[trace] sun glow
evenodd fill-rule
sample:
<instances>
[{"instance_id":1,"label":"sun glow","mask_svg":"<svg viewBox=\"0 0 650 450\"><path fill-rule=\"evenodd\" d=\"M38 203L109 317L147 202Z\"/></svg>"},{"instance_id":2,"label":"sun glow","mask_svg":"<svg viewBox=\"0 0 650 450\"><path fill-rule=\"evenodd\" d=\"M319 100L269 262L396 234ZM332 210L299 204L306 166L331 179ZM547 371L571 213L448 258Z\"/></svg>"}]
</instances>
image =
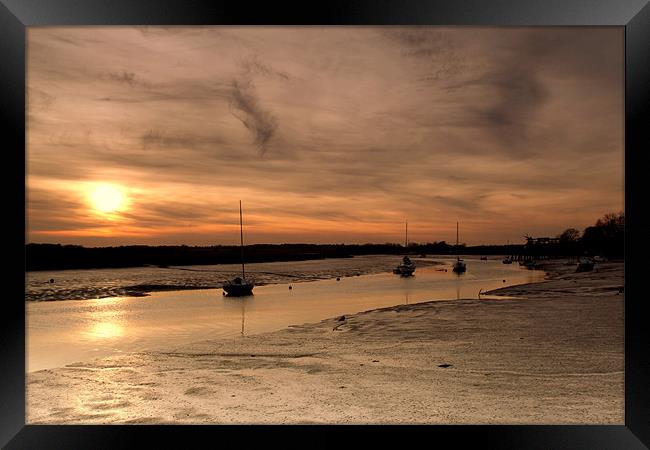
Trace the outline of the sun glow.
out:
<instances>
[{"instance_id":1,"label":"sun glow","mask_svg":"<svg viewBox=\"0 0 650 450\"><path fill-rule=\"evenodd\" d=\"M91 205L94 210L101 213L113 213L125 209L127 198L122 188L118 186L110 184L98 184L91 189L88 196Z\"/></svg>"}]
</instances>

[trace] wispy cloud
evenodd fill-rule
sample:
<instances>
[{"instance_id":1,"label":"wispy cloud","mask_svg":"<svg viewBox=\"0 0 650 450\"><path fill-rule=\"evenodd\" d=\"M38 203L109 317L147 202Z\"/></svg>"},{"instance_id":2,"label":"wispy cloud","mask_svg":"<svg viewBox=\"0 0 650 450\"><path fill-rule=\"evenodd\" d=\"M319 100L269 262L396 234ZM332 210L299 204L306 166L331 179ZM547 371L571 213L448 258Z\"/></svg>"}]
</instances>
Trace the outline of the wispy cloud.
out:
<instances>
[{"instance_id":1,"label":"wispy cloud","mask_svg":"<svg viewBox=\"0 0 650 450\"><path fill-rule=\"evenodd\" d=\"M271 112L262 108L255 90L254 86L250 80L233 80L232 85L232 113L254 136L255 143L259 148L262 155L266 152L269 141L273 136L278 126L277 120Z\"/></svg>"},{"instance_id":2,"label":"wispy cloud","mask_svg":"<svg viewBox=\"0 0 650 450\"><path fill-rule=\"evenodd\" d=\"M254 55L240 62L241 71L237 78L231 81L231 113L253 134L255 144L259 149L262 156L267 152L269 142L274 135L279 125L277 117L269 109L262 106L259 96L255 87L254 77L257 76L284 81L289 80L289 76L286 72L278 71L269 65L262 62Z\"/></svg>"}]
</instances>

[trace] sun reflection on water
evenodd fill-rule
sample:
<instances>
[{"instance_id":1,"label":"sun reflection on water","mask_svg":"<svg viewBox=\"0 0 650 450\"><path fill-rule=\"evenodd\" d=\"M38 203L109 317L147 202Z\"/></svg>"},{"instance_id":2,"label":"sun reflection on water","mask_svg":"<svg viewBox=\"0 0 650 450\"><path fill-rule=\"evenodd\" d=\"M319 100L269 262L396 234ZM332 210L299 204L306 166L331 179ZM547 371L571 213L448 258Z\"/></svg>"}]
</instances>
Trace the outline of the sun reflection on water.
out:
<instances>
[{"instance_id":1,"label":"sun reflection on water","mask_svg":"<svg viewBox=\"0 0 650 450\"><path fill-rule=\"evenodd\" d=\"M120 325L114 322L100 322L93 325L88 332L89 336L96 339L109 339L123 336L124 332L124 328Z\"/></svg>"}]
</instances>

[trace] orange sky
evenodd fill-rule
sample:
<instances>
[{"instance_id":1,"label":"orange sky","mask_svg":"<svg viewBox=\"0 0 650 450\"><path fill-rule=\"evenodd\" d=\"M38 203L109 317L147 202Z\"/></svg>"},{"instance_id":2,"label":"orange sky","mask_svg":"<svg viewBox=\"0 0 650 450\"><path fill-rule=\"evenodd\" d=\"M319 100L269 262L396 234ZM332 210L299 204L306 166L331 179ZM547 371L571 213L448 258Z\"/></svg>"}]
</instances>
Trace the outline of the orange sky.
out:
<instances>
[{"instance_id":1,"label":"orange sky","mask_svg":"<svg viewBox=\"0 0 650 450\"><path fill-rule=\"evenodd\" d=\"M555 236L568 227L585 228L606 212L623 210L623 28L333 27L33 27L28 29L27 106L27 242L75 243L84 245L167 244L238 244L238 200L243 201L247 243L317 242L326 243L404 242L404 220L408 218L410 241L455 241L455 221L461 222L461 241L468 244L521 242L523 234Z\"/></svg>"}]
</instances>

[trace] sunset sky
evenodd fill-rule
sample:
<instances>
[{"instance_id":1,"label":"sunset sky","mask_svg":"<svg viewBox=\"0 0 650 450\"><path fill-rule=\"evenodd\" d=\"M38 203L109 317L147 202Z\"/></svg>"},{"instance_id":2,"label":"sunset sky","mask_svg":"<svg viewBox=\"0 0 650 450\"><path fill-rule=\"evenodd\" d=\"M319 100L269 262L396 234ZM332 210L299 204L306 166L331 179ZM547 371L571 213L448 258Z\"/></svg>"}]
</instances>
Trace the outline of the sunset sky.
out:
<instances>
[{"instance_id":1,"label":"sunset sky","mask_svg":"<svg viewBox=\"0 0 650 450\"><path fill-rule=\"evenodd\" d=\"M460 221L461 241L469 244L523 242L523 234L555 236L568 227L582 229L607 212L624 210L623 28L335 27L32 27L28 29L27 72L27 242L70 243L92 246L137 244L166 245L239 244L238 201L243 200L246 243L320 242L328 243L404 242L404 220L408 220L411 242L455 241L456 221Z\"/></svg>"}]
</instances>

